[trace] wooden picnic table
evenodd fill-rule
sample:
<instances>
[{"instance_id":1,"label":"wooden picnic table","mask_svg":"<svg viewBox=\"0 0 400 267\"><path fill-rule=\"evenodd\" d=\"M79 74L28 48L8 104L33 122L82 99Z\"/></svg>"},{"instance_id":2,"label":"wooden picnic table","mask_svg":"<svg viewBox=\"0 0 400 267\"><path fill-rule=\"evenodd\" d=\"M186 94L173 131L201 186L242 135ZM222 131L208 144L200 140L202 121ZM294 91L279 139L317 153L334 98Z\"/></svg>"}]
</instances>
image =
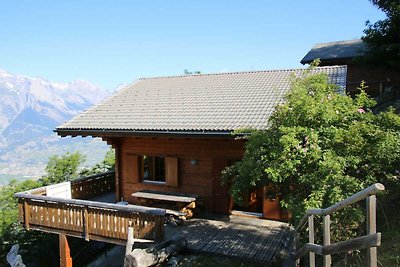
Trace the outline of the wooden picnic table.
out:
<instances>
[{"instance_id":1,"label":"wooden picnic table","mask_svg":"<svg viewBox=\"0 0 400 267\"><path fill-rule=\"evenodd\" d=\"M179 217L185 215L185 217L191 217L193 214L192 210L196 207L195 203L198 195L187 195L176 193L164 192L145 190L142 191L139 191L132 194L133 197L140 199L154 201L159 201L173 203L177 204L177 210L172 210L169 208L166 209L166 213L174 215Z\"/></svg>"},{"instance_id":2,"label":"wooden picnic table","mask_svg":"<svg viewBox=\"0 0 400 267\"><path fill-rule=\"evenodd\" d=\"M155 200L165 201L174 202L191 203L196 201L196 197L186 196L168 193L159 192L153 191L139 191L132 194L133 197Z\"/></svg>"}]
</instances>

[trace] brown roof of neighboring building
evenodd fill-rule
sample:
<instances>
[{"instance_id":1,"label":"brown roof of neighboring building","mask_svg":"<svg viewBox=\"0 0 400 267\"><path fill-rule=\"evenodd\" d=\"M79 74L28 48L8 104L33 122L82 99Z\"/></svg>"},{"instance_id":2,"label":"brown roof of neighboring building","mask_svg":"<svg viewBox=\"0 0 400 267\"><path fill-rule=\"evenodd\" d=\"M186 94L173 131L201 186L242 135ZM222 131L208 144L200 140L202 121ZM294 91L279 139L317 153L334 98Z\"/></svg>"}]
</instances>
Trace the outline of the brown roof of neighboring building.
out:
<instances>
[{"instance_id":1,"label":"brown roof of neighboring building","mask_svg":"<svg viewBox=\"0 0 400 267\"><path fill-rule=\"evenodd\" d=\"M367 45L360 39L355 39L353 40L341 41L316 44L305 56L301 61L302 64L307 64L318 58L320 59L322 63L326 62L331 61L347 60L355 57L364 55L367 48Z\"/></svg>"},{"instance_id":2,"label":"brown roof of neighboring building","mask_svg":"<svg viewBox=\"0 0 400 267\"><path fill-rule=\"evenodd\" d=\"M192 75L167 77L147 78L140 79L116 93L112 96L55 129L61 135L94 131L111 132L144 132L155 133L159 132L178 133L222 133L226 134L234 130L244 128L263 129L267 127L268 120L276 105L283 101L283 97L290 87L293 75L301 75L305 69L258 71ZM345 87L346 79L346 66L341 66L318 67L313 72L326 73L329 77L330 82Z\"/></svg>"}]
</instances>

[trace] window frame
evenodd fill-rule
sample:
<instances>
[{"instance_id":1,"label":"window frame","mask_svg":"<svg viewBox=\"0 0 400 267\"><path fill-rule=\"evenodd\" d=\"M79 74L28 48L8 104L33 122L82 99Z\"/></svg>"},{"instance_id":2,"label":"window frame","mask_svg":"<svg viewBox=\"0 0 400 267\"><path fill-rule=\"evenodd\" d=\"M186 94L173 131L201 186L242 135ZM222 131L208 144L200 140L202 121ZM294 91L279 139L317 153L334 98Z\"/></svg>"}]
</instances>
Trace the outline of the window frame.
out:
<instances>
[{"instance_id":1,"label":"window frame","mask_svg":"<svg viewBox=\"0 0 400 267\"><path fill-rule=\"evenodd\" d=\"M138 155L139 159L138 161L139 167L138 165L139 178L142 183L156 184L161 185L165 185L166 183L166 161L165 163L166 156L162 155L144 154L140 154ZM147 157L151 157L153 161L153 175L152 179L145 179L144 176L144 159L145 155ZM156 173L155 168L156 168L155 159L156 157L160 158L163 160L164 164L164 174L163 181L155 180L155 178L154 174Z\"/></svg>"}]
</instances>

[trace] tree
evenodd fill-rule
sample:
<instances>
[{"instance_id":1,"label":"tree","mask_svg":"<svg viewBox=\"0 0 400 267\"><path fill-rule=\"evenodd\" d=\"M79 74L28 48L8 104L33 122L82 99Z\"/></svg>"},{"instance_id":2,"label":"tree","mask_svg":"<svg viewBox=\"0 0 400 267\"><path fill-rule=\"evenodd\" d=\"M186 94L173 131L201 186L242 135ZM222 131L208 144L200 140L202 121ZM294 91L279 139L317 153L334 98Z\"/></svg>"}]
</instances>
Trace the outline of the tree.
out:
<instances>
[{"instance_id":1,"label":"tree","mask_svg":"<svg viewBox=\"0 0 400 267\"><path fill-rule=\"evenodd\" d=\"M243 159L224 171L224 181L231 184L230 192L236 201L240 201L243 192L254 186L274 185L278 187L282 198L281 205L289 209L293 215L293 223L297 224L307 209L327 207L376 182L385 182L393 179L400 168L400 117L391 110L375 115L369 110L376 103L365 94L365 85L361 84L360 93L354 98L339 92L337 86L329 84L327 76L323 74L312 74L312 66L302 78L294 78L292 88L285 98L285 103L278 106L269 121L269 128L263 131L254 131L248 136ZM363 217L358 209L347 209L333 216L332 233L337 237L348 237L355 234ZM347 227L354 228L352 233ZM339 224L345 222L346 226Z\"/></svg>"},{"instance_id":2,"label":"tree","mask_svg":"<svg viewBox=\"0 0 400 267\"><path fill-rule=\"evenodd\" d=\"M57 262L57 240L56 236L36 231L25 232L19 225L18 220L18 215L17 200L14 196L15 193L20 192L47 185L64 181L70 181L82 175L87 175L99 173L114 169L115 159L113 150L109 150L106 155L103 161L90 168L87 168L79 172L80 166L84 161L84 156L78 152L72 153L67 153L61 156L51 156L48 161L46 168L47 174L37 181L29 180L21 182L14 180L7 185L0 188L0 266L5 265L5 256L8 252L13 244L19 243L22 248L24 262L33 262L39 266L54 266Z\"/></svg>"},{"instance_id":3,"label":"tree","mask_svg":"<svg viewBox=\"0 0 400 267\"><path fill-rule=\"evenodd\" d=\"M79 175L78 171L81 164L85 161L85 157L78 152L73 153L66 153L65 155L59 156L55 155L50 157L47 164L46 169L47 175L42 177L40 181L43 185L47 185L61 182L66 181L70 181L77 178Z\"/></svg>"},{"instance_id":4,"label":"tree","mask_svg":"<svg viewBox=\"0 0 400 267\"><path fill-rule=\"evenodd\" d=\"M365 22L367 27L364 31L365 35L361 38L369 45L369 50L362 60L368 65L381 67L381 68L390 70L399 71L400 61L400 1L396 0L370 0L370 2L381 10L386 14L386 19L378 21L372 24L370 21Z\"/></svg>"},{"instance_id":5,"label":"tree","mask_svg":"<svg viewBox=\"0 0 400 267\"><path fill-rule=\"evenodd\" d=\"M49 263L49 255L43 257L44 252L50 252L56 244L56 239L53 238L40 232L33 231L27 232L20 227L18 221L18 215L17 200L14 196L15 193L28 190L42 186L39 182L31 180L20 182L15 181L17 180L13 180L7 185L0 188L0 266L7 265L5 261L6 255L9 251L12 245L17 243L21 245L23 249L29 248L28 254L23 251L22 250L24 262L29 262L34 259L40 266L44 266L42 261L47 257L46 261ZM40 243L42 244L40 246L34 245Z\"/></svg>"},{"instance_id":6,"label":"tree","mask_svg":"<svg viewBox=\"0 0 400 267\"><path fill-rule=\"evenodd\" d=\"M80 176L84 176L93 175L106 172L111 171L115 169L115 153L113 149L111 149L107 151L107 152L104 159L99 163L89 168L85 168L80 172Z\"/></svg>"}]
</instances>

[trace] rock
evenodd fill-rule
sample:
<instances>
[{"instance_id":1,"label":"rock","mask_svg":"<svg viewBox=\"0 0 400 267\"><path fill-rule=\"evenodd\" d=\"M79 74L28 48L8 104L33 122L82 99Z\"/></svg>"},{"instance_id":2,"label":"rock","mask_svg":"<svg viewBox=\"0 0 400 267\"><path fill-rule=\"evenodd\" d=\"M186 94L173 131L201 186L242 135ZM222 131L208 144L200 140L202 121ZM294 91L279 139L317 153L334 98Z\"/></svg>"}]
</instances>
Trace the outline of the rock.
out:
<instances>
[{"instance_id":1,"label":"rock","mask_svg":"<svg viewBox=\"0 0 400 267\"><path fill-rule=\"evenodd\" d=\"M17 245L13 245L9 253L7 254L6 259L8 263L9 263L11 267L25 267L25 264L23 263L21 255L18 254L19 248L19 244L15 244Z\"/></svg>"},{"instance_id":2,"label":"rock","mask_svg":"<svg viewBox=\"0 0 400 267\"><path fill-rule=\"evenodd\" d=\"M180 261L177 257L172 257L168 260L167 265L173 267L177 266Z\"/></svg>"}]
</instances>

